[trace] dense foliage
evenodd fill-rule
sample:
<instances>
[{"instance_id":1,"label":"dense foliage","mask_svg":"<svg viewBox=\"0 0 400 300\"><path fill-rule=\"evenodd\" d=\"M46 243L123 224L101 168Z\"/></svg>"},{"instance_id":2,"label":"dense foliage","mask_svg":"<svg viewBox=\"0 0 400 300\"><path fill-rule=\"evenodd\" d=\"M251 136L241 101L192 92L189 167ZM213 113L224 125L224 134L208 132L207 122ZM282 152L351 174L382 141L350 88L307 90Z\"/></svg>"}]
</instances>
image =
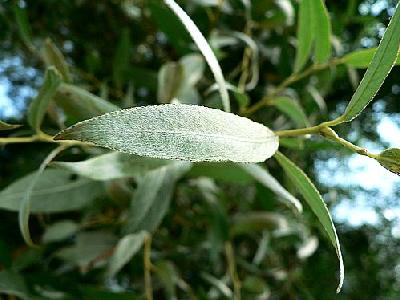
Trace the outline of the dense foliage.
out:
<instances>
[{"instance_id":1,"label":"dense foliage","mask_svg":"<svg viewBox=\"0 0 400 300\"><path fill-rule=\"evenodd\" d=\"M25 299L265 299L397 298L400 288L392 258L399 246L395 240L384 254L378 255L384 242L369 243L378 233L375 229L339 227L337 233L324 200L309 178L314 178L313 160L317 157L346 156L353 152L375 160L392 172L399 173L399 149L393 148L376 154L358 145L361 134L376 140L375 121L368 119L369 106L393 66L399 63L400 9L395 10L396 3L382 1L379 15L373 13L375 3L352 1L293 0L245 1L202 0L178 1L184 12L172 0L78 1L4 1L0 2L1 75L10 82L9 95L20 110L5 122L0 122L1 137L0 202L2 225L0 232L0 293ZM334 293L343 278L340 239L347 273L340 296ZM382 88L382 94L391 94L397 67ZM389 100L386 107L396 113L399 104ZM350 142L345 139L350 131L356 132Z\"/></svg>"}]
</instances>

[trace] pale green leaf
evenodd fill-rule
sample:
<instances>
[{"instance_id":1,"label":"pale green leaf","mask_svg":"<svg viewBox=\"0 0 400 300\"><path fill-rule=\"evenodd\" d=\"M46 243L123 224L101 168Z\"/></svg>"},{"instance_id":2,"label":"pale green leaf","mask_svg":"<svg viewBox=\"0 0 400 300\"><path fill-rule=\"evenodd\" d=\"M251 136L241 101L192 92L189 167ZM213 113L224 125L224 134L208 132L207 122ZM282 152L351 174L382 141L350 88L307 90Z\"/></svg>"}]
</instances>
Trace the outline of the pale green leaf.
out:
<instances>
[{"instance_id":1,"label":"pale green leaf","mask_svg":"<svg viewBox=\"0 0 400 300\"><path fill-rule=\"evenodd\" d=\"M61 140L77 140L132 154L167 159L176 159L192 161L224 161L247 162L262 162L274 154L278 146L278 139L273 132L264 126L251 120L218 110L194 105L172 104L148 106L133 108L110 113L78 123L58 134L54 139Z\"/></svg>"},{"instance_id":2,"label":"pale green leaf","mask_svg":"<svg viewBox=\"0 0 400 300\"><path fill-rule=\"evenodd\" d=\"M133 197L128 215L128 223L125 229L126 232L136 232L142 230L152 232L159 226L169 207L176 182L190 169L191 164L187 162L175 162L169 165L149 172L138 181L138 187Z\"/></svg>"},{"instance_id":3,"label":"pale green leaf","mask_svg":"<svg viewBox=\"0 0 400 300\"><path fill-rule=\"evenodd\" d=\"M149 170L155 169L168 164L172 161L166 160L156 159L117 152L114 152L102 155L79 162L55 162L50 165L52 166L68 170L78 175L95 180L103 181L121 178L132 177L137 177L142 175Z\"/></svg>"},{"instance_id":4,"label":"pale green leaf","mask_svg":"<svg viewBox=\"0 0 400 300\"><path fill-rule=\"evenodd\" d=\"M96 96L89 92L79 87L73 85L67 84L61 84L58 89L54 98L56 102L68 115L75 116L78 120L82 120L106 113L118 110L121 108L101 98Z\"/></svg>"},{"instance_id":5,"label":"pale green leaf","mask_svg":"<svg viewBox=\"0 0 400 300\"><path fill-rule=\"evenodd\" d=\"M389 148L380 153L376 159L383 167L392 172L398 175L400 175L400 149L398 148Z\"/></svg>"},{"instance_id":6,"label":"pale green leaf","mask_svg":"<svg viewBox=\"0 0 400 300\"><path fill-rule=\"evenodd\" d=\"M268 212L260 211L252 211L244 213L238 213L232 217L232 223L230 228L230 232L231 236L235 236L252 232L264 230L266 229L270 231L278 231L283 232L288 231L289 226L287 220L280 214Z\"/></svg>"},{"instance_id":7,"label":"pale green leaf","mask_svg":"<svg viewBox=\"0 0 400 300\"><path fill-rule=\"evenodd\" d=\"M354 51L346 55L342 58L343 63L354 68L368 68L377 50L377 48L371 48L367 49L363 49ZM396 61L395 63L396 65L400 65L400 56L398 56Z\"/></svg>"},{"instance_id":8,"label":"pale green leaf","mask_svg":"<svg viewBox=\"0 0 400 300\"><path fill-rule=\"evenodd\" d=\"M49 67L46 71L43 84L39 91L37 96L33 100L30 105L28 112L28 121L31 127L35 129L35 130L39 130L48 106L61 82L61 76L57 69L53 67Z\"/></svg>"},{"instance_id":9,"label":"pale green leaf","mask_svg":"<svg viewBox=\"0 0 400 300\"><path fill-rule=\"evenodd\" d=\"M315 63L319 64L327 62L331 55L332 50L331 43L331 24L328 12L325 5L324 0L311 0L312 14L312 18L311 23L313 27L315 39Z\"/></svg>"},{"instance_id":10,"label":"pale green leaf","mask_svg":"<svg viewBox=\"0 0 400 300\"><path fill-rule=\"evenodd\" d=\"M347 122L352 120L359 115L374 97L380 88L396 61L398 55L400 43L400 9L398 4L396 10L392 18L373 58L361 82L353 96L344 113L339 119L342 121Z\"/></svg>"},{"instance_id":11,"label":"pale green leaf","mask_svg":"<svg viewBox=\"0 0 400 300\"><path fill-rule=\"evenodd\" d=\"M256 164L240 164L241 167L247 172L255 179L263 185L271 190L277 195L283 199L287 201L292 205L300 212L302 211L302 206L298 199L293 196L273 177L266 169Z\"/></svg>"},{"instance_id":12,"label":"pale green leaf","mask_svg":"<svg viewBox=\"0 0 400 300\"><path fill-rule=\"evenodd\" d=\"M306 115L303 109L297 101L288 97L283 96L275 99L270 103L273 105L279 110L283 113L287 115L297 126L298 127L302 128L304 127L308 127L310 124Z\"/></svg>"},{"instance_id":13,"label":"pale green leaf","mask_svg":"<svg viewBox=\"0 0 400 300\"><path fill-rule=\"evenodd\" d=\"M61 241L71 236L77 232L79 228L79 225L72 221L68 220L63 220L65 221L60 221L51 225L51 226L47 227L45 231L42 239L44 243L48 243Z\"/></svg>"},{"instance_id":14,"label":"pale green leaf","mask_svg":"<svg viewBox=\"0 0 400 300\"><path fill-rule=\"evenodd\" d=\"M136 234L131 234L127 235L120 239L117 245L113 254L110 259L107 270L107 275L111 277L113 276L121 270L123 266L127 264L135 254L139 251L148 235L146 232L143 231Z\"/></svg>"},{"instance_id":15,"label":"pale green leaf","mask_svg":"<svg viewBox=\"0 0 400 300\"><path fill-rule=\"evenodd\" d=\"M162 66L158 74L158 82L157 99L159 103L169 103L176 97L181 86L183 79L183 69L180 63L173 62L168 62Z\"/></svg>"},{"instance_id":16,"label":"pale green leaf","mask_svg":"<svg viewBox=\"0 0 400 300\"><path fill-rule=\"evenodd\" d=\"M314 185L303 171L281 153L277 151L274 157L275 157L291 181L293 183L309 205L314 213L316 215L335 249L339 260L340 278L337 292L339 292L343 284L344 276L344 267L339 241L334 224L324 201Z\"/></svg>"},{"instance_id":17,"label":"pale green leaf","mask_svg":"<svg viewBox=\"0 0 400 300\"><path fill-rule=\"evenodd\" d=\"M295 60L294 71L297 72L303 68L310 56L314 39L314 32L310 25L312 17L312 0L301 0L299 6L299 10L297 30L297 48Z\"/></svg>"},{"instance_id":18,"label":"pale green leaf","mask_svg":"<svg viewBox=\"0 0 400 300\"><path fill-rule=\"evenodd\" d=\"M164 1L176 15L180 20L187 30L195 43L201 52L208 64L211 70L218 85L222 100L223 106L225 111L230 112L230 102L225 80L220 66L216 57L207 41L196 25L192 20L180 6L173 0L164 0Z\"/></svg>"},{"instance_id":19,"label":"pale green leaf","mask_svg":"<svg viewBox=\"0 0 400 300\"><path fill-rule=\"evenodd\" d=\"M86 232L82 232L77 235L75 244L69 247L63 248L60 251L56 252L56 256L71 263L80 267L83 272L87 271L90 266L94 267L98 264L103 263L107 256L106 254L110 253L117 242L117 239L115 235L107 231L90 231Z\"/></svg>"},{"instance_id":20,"label":"pale green leaf","mask_svg":"<svg viewBox=\"0 0 400 300\"><path fill-rule=\"evenodd\" d=\"M10 124L0 121L0 131L11 130L21 127L23 125Z\"/></svg>"},{"instance_id":21,"label":"pale green leaf","mask_svg":"<svg viewBox=\"0 0 400 300\"><path fill-rule=\"evenodd\" d=\"M45 41L43 46L41 50L41 54L45 62L48 67L53 66L55 67L62 76L63 80L67 82L71 81L71 75L69 69L69 67L62 53L48 37Z\"/></svg>"},{"instance_id":22,"label":"pale green leaf","mask_svg":"<svg viewBox=\"0 0 400 300\"><path fill-rule=\"evenodd\" d=\"M52 213L76 210L80 209L88 204L102 193L103 189L101 184L87 179L78 178L74 179L72 173L64 170L58 170L46 169L39 177L31 193L31 212L38 213ZM27 189L37 172L35 172L19 179L4 189L0 193L0 209L18 211Z\"/></svg>"}]
</instances>

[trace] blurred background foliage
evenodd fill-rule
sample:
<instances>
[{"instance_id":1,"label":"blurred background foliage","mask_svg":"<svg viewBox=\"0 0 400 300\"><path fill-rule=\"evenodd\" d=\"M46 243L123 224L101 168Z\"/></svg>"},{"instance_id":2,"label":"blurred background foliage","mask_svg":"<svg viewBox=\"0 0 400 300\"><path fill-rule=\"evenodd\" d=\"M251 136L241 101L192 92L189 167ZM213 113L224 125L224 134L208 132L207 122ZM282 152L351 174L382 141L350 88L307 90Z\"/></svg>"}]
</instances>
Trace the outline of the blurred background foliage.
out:
<instances>
[{"instance_id":1,"label":"blurred background foliage","mask_svg":"<svg viewBox=\"0 0 400 300\"><path fill-rule=\"evenodd\" d=\"M306 205L302 216L295 213L269 190L235 168L198 164L176 183L169 209L161 223L153 232L151 250L153 292L155 299L228 299L233 297L232 264L235 265L243 299L398 299L400 295L400 267L399 180L366 158L359 158L329 142L315 137L304 139L290 139L282 144L282 150L306 171L318 186L332 212L341 241L346 269L346 278L342 293L336 296L337 274L336 258L328 240L320 234L318 223ZM186 31L164 4L159 0L93 1L89 0L29 1L1 0L0 8L0 120L25 124L27 106L42 83L45 68L37 52L50 39L63 54L69 66L72 83L123 108L169 102L176 98L185 103L221 107L212 75ZM145 299L143 251L138 251L119 272L110 277L107 272L116 244L124 235L124 227L129 217L129 205L139 180L124 178L100 183L96 199L80 211L52 214L34 214L30 224L36 248L27 247L20 236L16 212L0 210L0 292L27 299ZM208 39L218 57L227 81L238 88L232 91L233 110L237 113L249 103L254 104L292 73L295 53L298 2L293 0L188 0L179 2ZM340 56L357 49L375 47L380 40L397 1L382 0L325 1L332 21L334 54ZM339 115L343 111L364 71L340 65L313 74L290 86L284 93L299 102L311 125ZM355 121L337 128L340 134L356 144L376 150L399 145L399 73L396 67L385 82L374 103ZM0 188L4 187L38 168L53 146L43 143L3 146L0 150ZM62 127L88 116L78 107L67 109L50 107L43 131L53 135ZM297 126L277 106L268 105L249 117L277 131ZM62 153L56 160L79 161L105 152L98 149L72 148ZM273 159L265 163L273 175L291 191L296 192ZM30 134L27 125L16 134Z\"/></svg>"}]
</instances>

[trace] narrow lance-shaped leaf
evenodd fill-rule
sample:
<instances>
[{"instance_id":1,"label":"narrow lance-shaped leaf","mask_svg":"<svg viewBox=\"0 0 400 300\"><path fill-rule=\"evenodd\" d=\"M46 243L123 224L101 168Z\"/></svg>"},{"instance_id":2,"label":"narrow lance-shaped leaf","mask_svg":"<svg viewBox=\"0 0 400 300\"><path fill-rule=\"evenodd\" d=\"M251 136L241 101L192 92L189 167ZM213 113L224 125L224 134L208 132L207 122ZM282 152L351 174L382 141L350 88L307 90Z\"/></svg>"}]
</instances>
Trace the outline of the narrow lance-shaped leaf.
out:
<instances>
[{"instance_id":1,"label":"narrow lance-shaped leaf","mask_svg":"<svg viewBox=\"0 0 400 300\"><path fill-rule=\"evenodd\" d=\"M352 98L343 115L338 120L346 122L350 121L359 115L374 97L380 88L396 61L398 55L400 43L400 12L399 5L398 3L394 14L375 54L361 82Z\"/></svg>"},{"instance_id":2,"label":"narrow lance-shaped leaf","mask_svg":"<svg viewBox=\"0 0 400 300\"><path fill-rule=\"evenodd\" d=\"M343 284L344 276L344 266L339 241L334 224L324 201L314 185L303 171L281 153L278 151L274 156L292 182L302 195L311 208L314 213L317 217L328 236L332 244L335 248L339 260L340 278L337 292L339 292Z\"/></svg>"},{"instance_id":3,"label":"narrow lance-shaped leaf","mask_svg":"<svg viewBox=\"0 0 400 300\"><path fill-rule=\"evenodd\" d=\"M31 211L34 213L56 213L77 210L87 205L97 197L104 191L102 184L94 181L83 178L73 179L74 174L68 171L63 170L45 169L38 179L31 193ZM0 192L0 209L18 212L27 187L36 175L36 171L19 179L1 191Z\"/></svg>"},{"instance_id":4,"label":"narrow lance-shaped leaf","mask_svg":"<svg viewBox=\"0 0 400 300\"><path fill-rule=\"evenodd\" d=\"M108 276L112 277L125 265L126 265L133 256L139 251L143 244L145 239L149 235L143 231L136 234L131 234L127 235L121 239L118 243L112 256L110 259L107 271Z\"/></svg>"},{"instance_id":5,"label":"narrow lance-shaped leaf","mask_svg":"<svg viewBox=\"0 0 400 300\"><path fill-rule=\"evenodd\" d=\"M54 98L57 104L70 116L74 116L78 120L82 120L86 119L102 114L113 111L119 110L119 107L79 87L72 85L64 83L60 85Z\"/></svg>"},{"instance_id":6,"label":"narrow lance-shaped leaf","mask_svg":"<svg viewBox=\"0 0 400 300\"><path fill-rule=\"evenodd\" d=\"M187 30L195 43L200 50L207 62L218 84L224 108L225 111L230 112L230 102L225 80L220 66L216 57L207 41L200 31L196 25L181 7L173 0L163 0L167 4L180 20Z\"/></svg>"},{"instance_id":7,"label":"narrow lance-shaped leaf","mask_svg":"<svg viewBox=\"0 0 400 300\"><path fill-rule=\"evenodd\" d=\"M61 82L61 77L57 69L53 67L49 67L46 71L43 84L38 93L38 94L31 103L28 113L28 121L32 128L39 130L48 106Z\"/></svg>"},{"instance_id":8,"label":"narrow lance-shaped leaf","mask_svg":"<svg viewBox=\"0 0 400 300\"><path fill-rule=\"evenodd\" d=\"M28 48L33 52L35 51L34 44L33 46L32 39L32 32L31 27L29 23L27 12L27 9L21 8L16 4L14 7L14 12L19 34L26 47Z\"/></svg>"},{"instance_id":9,"label":"narrow lance-shaped leaf","mask_svg":"<svg viewBox=\"0 0 400 300\"><path fill-rule=\"evenodd\" d=\"M31 210L31 199L33 190L43 172L48 164L62 151L67 147L64 144L52 150L42 163L39 168L37 172L33 176L31 181L27 187L25 192L24 197L20 204L19 215L19 224L22 235L25 241L29 245L33 245L30 234L29 229L29 217Z\"/></svg>"},{"instance_id":10,"label":"narrow lance-shaped leaf","mask_svg":"<svg viewBox=\"0 0 400 300\"><path fill-rule=\"evenodd\" d=\"M298 127L307 127L309 126L309 122L307 117L303 109L299 103L294 99L292 99L288 97L283 96L275 99L271 102L272 104L273 105L283 113L287 115Z\"/></svg>"},{"instance_id":11,"label":"narrow lance-shaped leaf","mask_svg":"<svg viewBox=\"0 0 400 300\"><path fill-rule=\"evenodd\" d=\"M346 55L341 59L343 63L355 68L367 68L371 62L377 50L377 48L370 48L368 49L363 49L354 51ZM400 63L400 56L398 55L395 65L399 65Z\"/></svg>"},{"instance_id":12,"label":"narrow lance-shaped leaf","mask_svg":"<svg viewBox=\"0 0 400 300\"><path fill-rule=\"evenodd\" d=\"M166 165L172 162L171 160L164 160L138 156L134 155L116 152L106 154L97 156L84 161L76 162L55 162L50 165L58 168L62 168L70 171L78 175L95 180L103 181L122 178L142 176L146 172Z\"/></svg>"},{"instance_id":13,"label":"narrow lance-shaped leaf","mask_svg":"<svg viewBox=\"0 0 400 300\"><path fill-rule=\"evenodd\" d=\"M47 66L54 66L59 72L62 76L63 80L67 82L71 81L71 76L68 65L62 53L61 52L49 38L48 37L45 41L43 46L41 50L41 54Z\"/></svg>"},{"instance_id":14,"label":"narrow lance-shaped leaf","mask_svg":"<svg viewBox=\"0 0 400 300\"><path fill-rule=\"evenodd\" d=\"M132 200L128 217L129 221L124 230L128 233L144 230L152 233L158 227L168 210L176 182L191 168L191 163L185 162L175 162L169 165L149 172L142 178L138 182L138 187Z\"/></svg>"},{"instance_id":15,"label":"narrow lance-shaped leaf","mask_svg":"<svg viewBox=\"0 0 400 300\"><path fill-rule=\"evenodd\" d=\"M12 130L17 128L21 127L21 125L11 124L10 124L0 121L0 131Z\"/></svg>"},{"instance_id":16,"label":"narrow lance-shaped leaf","mask_svg":"<svg viewBox=\"0 0 400 300\"><path fill-rule=\"evenodd\" d=\"M148 106L133 108L110 113L81 122L59 133L54 139L75 140L88 142L122 152L157 158L186 160L191 161L223 161L246 162L262 162L274 154L278 146L278 138L271 130L264 126L251 120L218 110L194 105L172 104Z\"/></svg>"},{"instance_id":17,"label":"narrow lance-shaped leaf","mask_svg":"<svg viewBox=\"0 0 400 300\"><path fill-rule=\"evenodd\" d=\"M312 18L311 23L313 27L315 39L315 62L319 64L324 63L330 58L332 49L331 48L331 24L328 12L324 3L324 0L311 0L312 11Z\"/></svg>"},{"instance_id":18,"label":"narrow lance-shaped leaf","mask_svg":"<svg viewBox=\"0 0 400 300\"><path fill-rule=\"evenodd\" d=\"M279 196L290 203L292 205L300 212L302 212L302 206L298 199L293 196L273 177L267 170L256 164L240 164L241 167L258 181L266 187L270 189Z\"/></svg>"},{"instance_id":19,"label":"narrow lance-shaped leaf","mask_svg":"<svg viewBox=\"0 0 400 300\"><path fill-rule=\"evenodd\" d=\"M313 30L310 30L310 24L312 17L312 9L311 2L314 0L301 0L299 4L299 10L297 30L297 47L295 60L294 71L297 72L302 69L309 58L311 53L312 48L312 44L315 36Z\"/></svg>"}]
</instances>

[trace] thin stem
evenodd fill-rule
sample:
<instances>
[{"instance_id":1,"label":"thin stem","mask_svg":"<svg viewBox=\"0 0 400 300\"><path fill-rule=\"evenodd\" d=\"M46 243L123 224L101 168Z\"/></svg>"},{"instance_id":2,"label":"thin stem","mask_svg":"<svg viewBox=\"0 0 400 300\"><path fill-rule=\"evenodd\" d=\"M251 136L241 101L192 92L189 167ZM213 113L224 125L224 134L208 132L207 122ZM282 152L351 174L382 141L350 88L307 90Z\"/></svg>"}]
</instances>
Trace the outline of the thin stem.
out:
<instances>
[{"instance_id":1,"label":"thin stem","mask_svg":"<svg viewBox=\"0 0 400 300\"><path fill-rule=\"evenodd\" d=\"M153 300L152 284L151 277L151 237L149 236L145 238L144 245L144 273L145 287L145 291L146 299L149 300Z\"/></svg>"},{"instance_id":2,"label":"thin stem","mask_svg":"<svg viewBox=\"0 0 400 300\"><path fill-rule=\"evenodd\" d=\"M241 298L241 283L238 277L235 260L234 254L234 250L232 244L228 240L225 244L225 252L229 271L230 277L232 281L234 292L234 300L240 300Z\"/></svg>"},{"instance_id":3,"label":"thin stem","mask_svg":"<svg viewBox=\"0 0 400 300\"><path fill-rule=\"evenodd\" d=\"M330 61L326 63L322 64L317 64L313 65L306 69L302 72L294 73L291 75L279 85L277 87L273 92L267 95L258 102L244 111L244 115L248 115L252 114L267 104L270 99L277 96L289 86L298 81L312 74L330 67L338 65L343 63L343 58L335 58Z\"/></svg>"},{"instance_id":4,"label":"thin stem","mask_svg":"<svg viewBox=\"0 0 400 300\"><path fill-rule=\"evenodd\" d=\"M1 144L22 143L43 142L61 144L70 146L79 145L88 145L85 143L77 141L59 140L54 140L53 137L47 134L42 132L40 132L28 137L10 137L0 138L0 146Z\"/></svg>"}]
</instances>

